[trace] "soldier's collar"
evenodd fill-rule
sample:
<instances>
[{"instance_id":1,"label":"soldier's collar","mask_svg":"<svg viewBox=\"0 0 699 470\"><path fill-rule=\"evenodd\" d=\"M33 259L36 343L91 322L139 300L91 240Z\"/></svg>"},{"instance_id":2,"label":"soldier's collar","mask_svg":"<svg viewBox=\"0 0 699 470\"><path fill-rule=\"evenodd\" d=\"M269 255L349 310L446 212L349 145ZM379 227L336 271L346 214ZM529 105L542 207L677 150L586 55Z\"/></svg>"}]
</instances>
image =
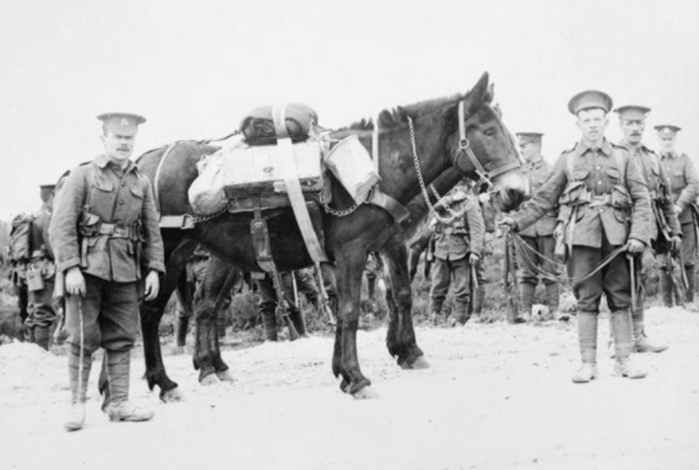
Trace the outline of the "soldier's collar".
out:
<instances>
[{"instance_id":1,"label":"soldier's collar","mask_svg":"<svg viewBox=\"0 0 699 470\"><path fill-rule=\"evenodd\" d=\"M541 167L543 165L544 161L543 157L542 157L538 160L534 162L526 162L527 168L530 169L537 169Z\"/></svg>"},{"instance_id":2,"label":"soldier's collar","mask_svg":"<svg viewBox=\"0 0 699 470\"><path fill-rule=\"evenodd\" d=\"M586 142L582 138L576 148L576 152L578 156L582 156L589 150L594 150L595 148L588 146ZM607 156L611 155L612 151L612 146L608 139L604 137L601 145L599 148L603 154Z\"/></svg>"},{"instance_id":3,"label":"soldier's collar","mask_svg":"<svg viewBox=\"0 0 699 470\"><path fill-rule=\"evenodd\" d=\"M630 151L644 151L647 153L652 153L652 150L647 147L641 141L638 145L634 146L624 139L618 145L622 146Z\"/></svg>"},{"instance_id":4,"label":"soldier's collar","mask_svg":"<svg viewBox=\"0 0 699 470\"><path fill-rule=\"evenodd\" d=\"M111 161L106 155L100 153L93 161L100 169L104 169ZM127 165L124 169L124 173L131 171L135 166L132 160L128 160Z\"/></svg>"},{"instance_id":5,"label":"soldier's collar","mask_svg":"<svg viewBox=\"0 0 699 470\"><path fill-rule=\"evenodd\" d=\"M674 159L679 157L681 155L674 150L669 151L671 152L663 152L662 154L662 158L669 158Z\"/></svg>"}]
</instances>

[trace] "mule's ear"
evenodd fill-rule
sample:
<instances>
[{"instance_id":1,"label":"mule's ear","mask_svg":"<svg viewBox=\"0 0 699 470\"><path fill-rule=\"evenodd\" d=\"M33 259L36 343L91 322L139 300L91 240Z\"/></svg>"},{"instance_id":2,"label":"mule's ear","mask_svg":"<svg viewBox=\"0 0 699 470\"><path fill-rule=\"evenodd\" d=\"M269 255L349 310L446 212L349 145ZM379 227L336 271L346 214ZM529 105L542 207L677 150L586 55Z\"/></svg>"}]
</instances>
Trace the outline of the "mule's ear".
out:
<instances>
[{"instance_id":1,"label":"mule's ear","mask_svg":"<svg viewBox=\"0 0 699 470\"><path fill-rule=\"evenodd\" d=\"M396 120L399 122L407 122L409 117L413 119L414 119L413 116L410 116L406 109L400 106L396 106Z\"/></svg>"},{"instance_id":2,"label":"mule's ear","mask_svg":"<svg viewBox=\"0 0 699 470\"><path fill-rule=\"evenodd\" d=\"M494 83L490 83L486 94L484 97L484 102L488 104L492 104L494 97Z\"/></svg>"},{"instance_id":3,"label":"mule's ear","mask_svg":"<svg viewBox=\"0 0 699 470\"><path fill-rule=\"evenodd\" d=\"M496 113L498 117L502 118L503 117L502 112L502 110L499 103L497 105L496 103L493 107L494 112Z\"/></svg>"},{"instance_id":4,"label":"mule's ear","mask_svg":"<svg viewBox=\"0 0 699 470\"><path fill-rule=\"evenodd\" d=\"M467 95L465 102L465 109L471 114L475 113L483 104L485 100L485 97L488 91L489 77L488 72L484 72L480 79Z\"/></svg>"}]
</instances>

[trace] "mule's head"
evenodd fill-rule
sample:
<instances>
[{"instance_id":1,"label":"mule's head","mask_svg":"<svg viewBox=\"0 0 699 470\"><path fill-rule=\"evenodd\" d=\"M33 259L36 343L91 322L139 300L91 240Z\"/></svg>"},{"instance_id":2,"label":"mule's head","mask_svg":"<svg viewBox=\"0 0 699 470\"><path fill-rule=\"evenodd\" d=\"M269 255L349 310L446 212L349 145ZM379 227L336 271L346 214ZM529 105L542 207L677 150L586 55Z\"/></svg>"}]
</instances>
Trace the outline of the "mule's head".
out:
<instances>
[{"instance_id":1,"label":"mule's head","mask_svg":"<svg viewBox=\"0 0 699 470\"><path fill-rule=\"evenodd\" d=\"M454 110L457 126L454 133L455 137L450 144L450 150L454 155L454 165L469 178L476 180L483 179L492 183L491 191L494 202L500 210L509 211L517 208L527 195L528 189L527 179L521 172L519 155L513 137L502 121L499 110L492 105L493 90L486 72L472 89L464 97Z\"/></svg>"}]
</instances>

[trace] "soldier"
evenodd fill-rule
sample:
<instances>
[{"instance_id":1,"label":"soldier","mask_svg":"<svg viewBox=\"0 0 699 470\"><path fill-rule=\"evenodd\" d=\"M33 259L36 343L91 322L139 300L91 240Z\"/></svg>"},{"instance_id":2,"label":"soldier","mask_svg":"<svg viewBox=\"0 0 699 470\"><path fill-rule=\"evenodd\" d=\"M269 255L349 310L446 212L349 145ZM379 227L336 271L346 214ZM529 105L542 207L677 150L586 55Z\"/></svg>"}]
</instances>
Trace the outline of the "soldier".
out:
<instances>
[{"instance_id":1,"label":"soldier","mask_svg":"<svg viewBox=\"0 0 699 470\"><path fill-rule=\"evenodd\" d=\"M124 113L107 113L97 117L103 122L102 142L104 153L72 170L59 192L50 231L51 240L56 256L58 270L65 273L66 321L69 338L69 372L72 406L65 426L68 431L82 429L85 418L84 404L93 354L101 345L105 350L105 369L108 382L102 409L112 421L141 421L151 419L154 412L139 408L128 400L130 364L130 351L133 347L138 330L140 295L147 301L156 298L159 288L159 273L164 273L163 244L158 225L158 217L150 182L129 159L133 151L138 125L146 121L142 116Z\"/></svg>"},{"instance_id":2,"label":"soldier","mask_svg":"<svg viewBox=\"0 0 699 470\"><path fill-rule=\"evenodd\" d=\"M194 294L203 280L208 264L209 258L209 254L202 246L197 246L189 260L187 261L183 275L185 277L184 288L184 292L178 288L176 291L178 301L175 312L175 322L176 352L179 353L183 352L186 341L187 332L190 320L193 316L193 308ZM233 292L242 288L242 285L237 285L227 292L221 310L217 318L217 333L219 338L224 338L226 335L226 313L232 301ZM240 279L242 283L242 275Z\"/></svg>"},{"instance_id":3,"label":"soldier","mask_svg":"<svg viewBox=\"0 0 699 470\"><path fill-rule=\"evenodd\" d=\"M558 215L558 208L554 207L535 223L519 232L523 242L532 248L525 253L522 249L517 249L517 256L519 268L518 273L520 288L520 298L522 310L527 316L531 316L536 288L539 281L536 267L556 278L559 274L557 264L553 261L555 241L553 235ZM526 162L525 167L532 194L536 193L546 180L550 171L550 165L543 159L541 151L543 134L535 132L519 132L518 136L521 153ZM550 318L558 318L558 310L560 294L560 283L545 276L542 281L546 288L546 299L549 309Z\"/></svg>"},{"instance_id":4,"label":"soldier","mask_svg":"<svg viewBox=\"0 0 699 470\"><path fill-rule=\"evenodd\" d=\"M434 242L432 274L430 297L430 311L433 322L437 321L440 315L443 303L447 295L450 284L453 284L455 306L450 321L450 326L464 325L470 317L468 311L471 291L470 287L472 268L475 268L482 255L484 234L484 223L477 199L471 194L467 184L460 184L448 195L442 198L434 207L443 215L440 219L431 222L434 226Z\"/></svg>"},{"instance_id":5,"label":"soldier","mask_svg":"<svg viewBox=\"0 0 699 470\"><path fill-rule=\"evenodd\" d=\"M297 297L299 292L304 294L309 303L317 310L319 306L319 293L314 278L306 268L302 270L280 273L285 299L289 307L289 317L299 335L303 337L307 336L305 321ZM270 341L277 341L277 321L276 312L278 300L271 276L266 273L256 275L256 279L259 297L258 306L262 318L265 331L265 340Z\"/></svg>"},{"instance_id":6,"label":"soldier","mask_svg":"<svg viewBox=\"0 0 699 470\"><path fill-rule=\"evenodd\" d=\"M31 257L26 266L26 275L28 295L27 318L24 325L30 333L29 337L43 349L48 350L49 344L49 330L57 317L52 304L54 289L55 268L53 251L49 242L49 226L51 218L55 185L40 185L41 208L33 215L30 232Z\"/></svg>"},{"instance_id":7,"label":"soldier","mask_svg":"<svg viewBox=\"0 0 699 470\"><path fill-rule=\"evenodd\" d=\"M685 154L680 154L674 150L677 134L682 128L668 124L664 124L653 127L657 132L662 165L669 179L671 194L682 231L682 240L681 257L686 275L687 283L686 297L685 301L691 304L694 300L695 274L696 235L695 214L692 206L699 194L699 179L690 158ZM672 307L672 287L673 283L671 275L668 271L667 256L662 256L661 261L661 279L660 283L665 307ZM679 299L678 304L682 303Z\"/></svg>"},{"instance_id":8,"label":"soldier","mask_svg":"<svg viewBox=\"0 0 699 470\"><path fill-rule=\"evenodd\" d=\"M667 176L658 156L642 143L642 139L647 115L651 109L643 106L628 105L620 107L615 110L619 116L620 127L624 137L620 144L628 150L641 170L651 198L652 218L649 235L651 246L645 247L641 268L641 280L645 284L653 261L653 251L666 257L668 251L676 251L680 249L682 242L682 233L669 191L669 184ZM658 353L667 349L667 345L653 341L646 336L644 329L644 290L640 290L636 305L631 306L633 326L634 352L653 352Z\"/></svg>"},{"instance_id":9,"label":"soldier","mask_svg":"<svg viewBox=\"0 0 699 470\"><path fill-rule=\"evenodd\" d=\"M624 252L635 254L641 253L647 244L651 212L648 192L637 164L624 147L614 145L603 136L609 122L607 116L612 107L612 99L605 93L591 90L579 93L570 100L568 109L577 119L582 138L572 149L564 152L557 160L548 179L537 194L513 217L505 217L500 223L514 230L524 229L534 223L557 205L561 206L559 218L565 222L558 233L564 233L566 246L569 251L568 273L574 280L573 289L578 305L578 336L582 359L582 367L571 379L576 383L585 383L597 377L596 355L598 318L601 295L605 294L611 313L611 322L616 351L615 374L631 378L644 378L647 372L631 364L630 354L633 347L632 324L630 311L631 289L629 266ZM604 259L615 252L618 253L599 269Z\"/></svg>"}]
</instances>

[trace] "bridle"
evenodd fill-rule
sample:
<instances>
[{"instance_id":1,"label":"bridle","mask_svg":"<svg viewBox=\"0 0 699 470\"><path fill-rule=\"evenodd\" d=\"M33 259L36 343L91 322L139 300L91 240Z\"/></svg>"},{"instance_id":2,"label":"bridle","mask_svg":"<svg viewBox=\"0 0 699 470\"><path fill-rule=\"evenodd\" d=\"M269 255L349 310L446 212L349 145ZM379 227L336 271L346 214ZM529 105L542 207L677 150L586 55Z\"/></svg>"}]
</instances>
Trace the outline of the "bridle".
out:
<instances>
[{"instance_id":1,"label":"bridle","mask_svg":"<svg viewBox=\"0 0 699 470\"><path fill-rule=\"evenodd\" d=\"M466 137L465 122L465 99L458 102L459 142L457 151L454 155L451 162L452 166L458 170L461 171L457 163L463 153L465 153L473 165L479 178L475 183L481 183L487 186L486 194L491 195L500 191L492 181L492 179L500 175L521 167L521 163L518 157L516 161L506 163L489 171L485 169L471 148L469 139ZM421 171L418 155L413 121L411 117L407 116L409 126L414 163L421 191L428 207L433 216L442 223L448 223L453 219L453 215L447 219L440 217L433 205L430 203L429 196ZM498 113L494 112L495 118L498 124L514 145L514 142L511 135L506 129ZM440 196L434 187L430 185L430 189L438 200Z\"/></svg>"}]
</instances>

